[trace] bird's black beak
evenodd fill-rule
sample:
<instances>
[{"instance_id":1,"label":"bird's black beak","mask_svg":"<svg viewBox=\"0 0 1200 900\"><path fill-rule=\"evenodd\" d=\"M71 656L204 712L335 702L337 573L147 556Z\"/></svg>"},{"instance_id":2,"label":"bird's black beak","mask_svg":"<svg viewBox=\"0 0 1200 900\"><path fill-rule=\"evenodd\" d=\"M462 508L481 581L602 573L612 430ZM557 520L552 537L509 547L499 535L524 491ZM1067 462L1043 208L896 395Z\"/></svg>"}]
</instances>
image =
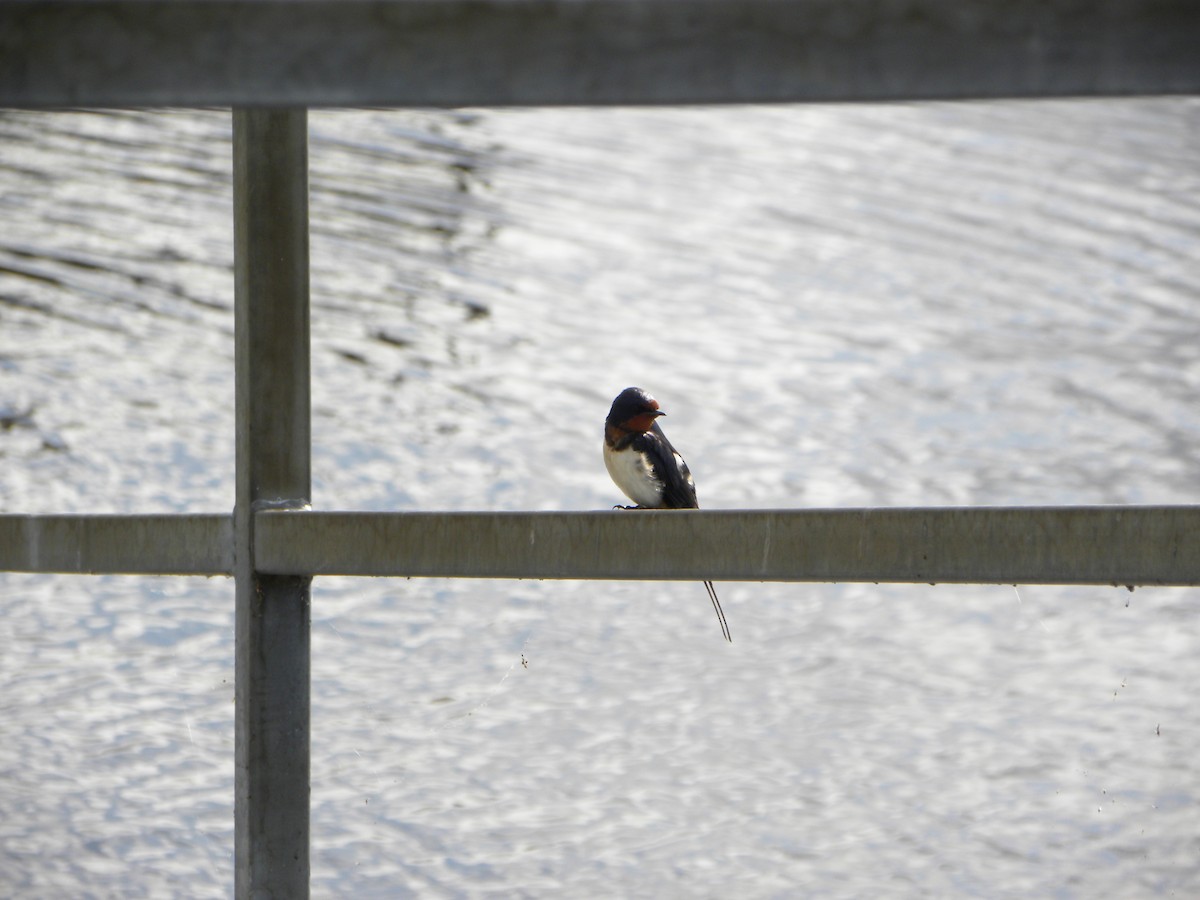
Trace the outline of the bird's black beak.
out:
<instances>
[{"instance_id":1,"label":"bird's black beak","mask_svg":"<svg viewBox=\"0 0 1200 900\"><path fill-rule=\"evenodd\" d=\"M666 415L665 411L659 410L655 410L651 411L651 415L655 417L664 416Z\"/></svg>"}]
</instances>

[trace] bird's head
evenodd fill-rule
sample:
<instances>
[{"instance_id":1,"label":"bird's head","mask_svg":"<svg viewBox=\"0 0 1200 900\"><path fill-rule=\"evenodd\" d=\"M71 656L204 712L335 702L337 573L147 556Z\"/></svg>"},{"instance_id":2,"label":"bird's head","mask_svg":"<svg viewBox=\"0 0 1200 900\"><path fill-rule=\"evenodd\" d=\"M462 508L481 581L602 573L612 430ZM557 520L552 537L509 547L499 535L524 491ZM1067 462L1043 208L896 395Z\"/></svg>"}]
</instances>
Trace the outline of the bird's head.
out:
<instances>
[{"instance_id":1,"label":"bird's head","mask_svg":"<svg viewBox=\"0 0 1200 900\"><path fill-rule=\"evenodd\" d=\"M614 400L606 421L606 425L626 431L644 433L653 427L655 419L666 414L659 409L659 403L645 390L635 387L629 387L622 391Z\"/></svg>"}]
</instances>

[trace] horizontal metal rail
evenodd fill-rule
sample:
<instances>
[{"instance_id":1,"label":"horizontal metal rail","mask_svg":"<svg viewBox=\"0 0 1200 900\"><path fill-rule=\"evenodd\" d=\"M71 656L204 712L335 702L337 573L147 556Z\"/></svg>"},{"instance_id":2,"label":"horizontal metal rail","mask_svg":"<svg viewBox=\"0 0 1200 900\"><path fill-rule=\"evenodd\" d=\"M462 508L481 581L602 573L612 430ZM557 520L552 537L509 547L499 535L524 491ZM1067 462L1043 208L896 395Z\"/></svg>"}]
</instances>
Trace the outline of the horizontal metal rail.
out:
<instances>
[{"instance_id":1,"label":"horizontal metal rail","mask_svg":"<svg viewBox=\"0 0 1200 900\"><path fill-rule=\"evenodd\" d=\"M292 511L259 511L255 520L256 571L266 574L641 580L742 580L753 581L1170 585L1200 585L1200 506L1130 506L1126 507L846 509L724 511L385 513ZM153 574L229 574L232 569L232 520L223 516L0 516L0 570Z\"/></svg>"},{"instance_id":2,"label":"horizontal metal rail","mask_svg":"<svg viewBox=\"0 0 1200 900\"><path fill-rule=\"evenodd\" d=\"M1200 507L1074 507L1064 508L841 509L758 511L626 511L547 513L259 513L256 524L257 566L267 572L310 574L665 580L834 581L1200 585Z\"/></svg>"},{"instance_id":3,"label":"horizontal metal rail","mask_svg":"<svg viewBox=\"0 0 1200 900\"><path fill-rule=\"evenodd\" d=\"M0 515L0 571L69 573L74 574L204 575L231 575L234 566L233 523L231 515L163 515Z\"/></svg>"},{"instance_id":4,"label":"horizontal metal rail","mask_svg":"<svg viewBox=\"0 0 1200 900\"><path fill-rule=\"evenodd\" d=\"M637 0L171 0L0 0L0 106L452 106L475 105L658 104L1174 94L1200 93L1200 3L1190 0Z\"/></svg>"}]
</instances>

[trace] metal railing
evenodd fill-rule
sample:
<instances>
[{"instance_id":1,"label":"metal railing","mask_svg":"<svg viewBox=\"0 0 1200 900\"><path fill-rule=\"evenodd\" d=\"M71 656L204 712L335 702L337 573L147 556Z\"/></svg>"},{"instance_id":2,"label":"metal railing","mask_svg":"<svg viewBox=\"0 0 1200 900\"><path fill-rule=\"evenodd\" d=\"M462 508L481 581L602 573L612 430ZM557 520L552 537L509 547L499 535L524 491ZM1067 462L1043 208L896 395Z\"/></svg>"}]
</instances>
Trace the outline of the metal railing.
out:
<instances>
[{"instance_id":1,"label":"metal railing","mask_svg":"<svg viewBox=\"0 0 1200 900\"><path fill-rule=\"evenodd\" d=\"M17 106L238 106L403 106L723 103L1119 95L1195 93L1200 86L1195 49L1200 27L1200 7L1192 0L688 0L174 0L35 0L0 2L0 105Z\"/></svg>"},{"instance_id":2,"label":"metal railing","mask_svg":"<svg viewBox=\"0 0 1200 900\"><path fill-rule=\"evenodd\" d=\"M1200 585L1200 507L700 511L649 513L338 513L310 511L308 301L307 106L339 105L669 104L1200 93L1200 3L1186 0L707 0L181 0L166 3L141 0L0 1L0 107L233 106L237 475L234 514L93 516L0 516L0 570L41 572L235 575L236 581L236 894L308 896L310 578L325 574L489 577Z\"/></svg>"},{"instance_id":3,"label":"metal railing","mask_svg":"<svg viewBox=\"0 0 1200 900\"><path fill-rule=\"evenodd\" d=\"M649 511L635 517L606 512L453 512L389 513L265 510L254 512L255 569L263 574L491 578L1028 584L1200 586L1200 506L1095 506L1071 507ZM235 571L233 517L216 515L0 516L0 570L81 574L232 575Z\"/></svg>"}]
</instances>

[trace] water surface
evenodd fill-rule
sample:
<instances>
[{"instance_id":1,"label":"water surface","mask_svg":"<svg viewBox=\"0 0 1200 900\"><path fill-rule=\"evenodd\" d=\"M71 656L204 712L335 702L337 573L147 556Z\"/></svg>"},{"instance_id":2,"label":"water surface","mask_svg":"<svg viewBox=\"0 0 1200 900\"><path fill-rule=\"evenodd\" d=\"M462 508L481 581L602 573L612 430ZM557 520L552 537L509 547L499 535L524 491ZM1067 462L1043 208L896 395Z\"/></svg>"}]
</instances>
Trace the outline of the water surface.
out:
<instances>
[{"instance_id":1,"label":"water surface","mask_svg":"<svg viewBox=\"0 0 1200 900\"><path fill-rule=\"evenodd\" d=\"M314 506L330 509L602 509L620 500L600 463L600 425L612 396L631 383L652 390L710 508L1200 502L1195 396L1200 382L1200 104L1188 99L1131 101L703 109L312 113ZM1200 888L1196 692L1200 667L1193 589L721 584L735 643L725 646L700 584L329 579L316 582L313 599L313 893L357 897L436 896L1186 896ZM0 508L5 512L220 512L233 506L232 264L229 117L227 112L7 113L0 127ZM233 589L226 579L0 576L0 887L8 896L224 896L232 893Z\"/></svg>"}]
</instances>

